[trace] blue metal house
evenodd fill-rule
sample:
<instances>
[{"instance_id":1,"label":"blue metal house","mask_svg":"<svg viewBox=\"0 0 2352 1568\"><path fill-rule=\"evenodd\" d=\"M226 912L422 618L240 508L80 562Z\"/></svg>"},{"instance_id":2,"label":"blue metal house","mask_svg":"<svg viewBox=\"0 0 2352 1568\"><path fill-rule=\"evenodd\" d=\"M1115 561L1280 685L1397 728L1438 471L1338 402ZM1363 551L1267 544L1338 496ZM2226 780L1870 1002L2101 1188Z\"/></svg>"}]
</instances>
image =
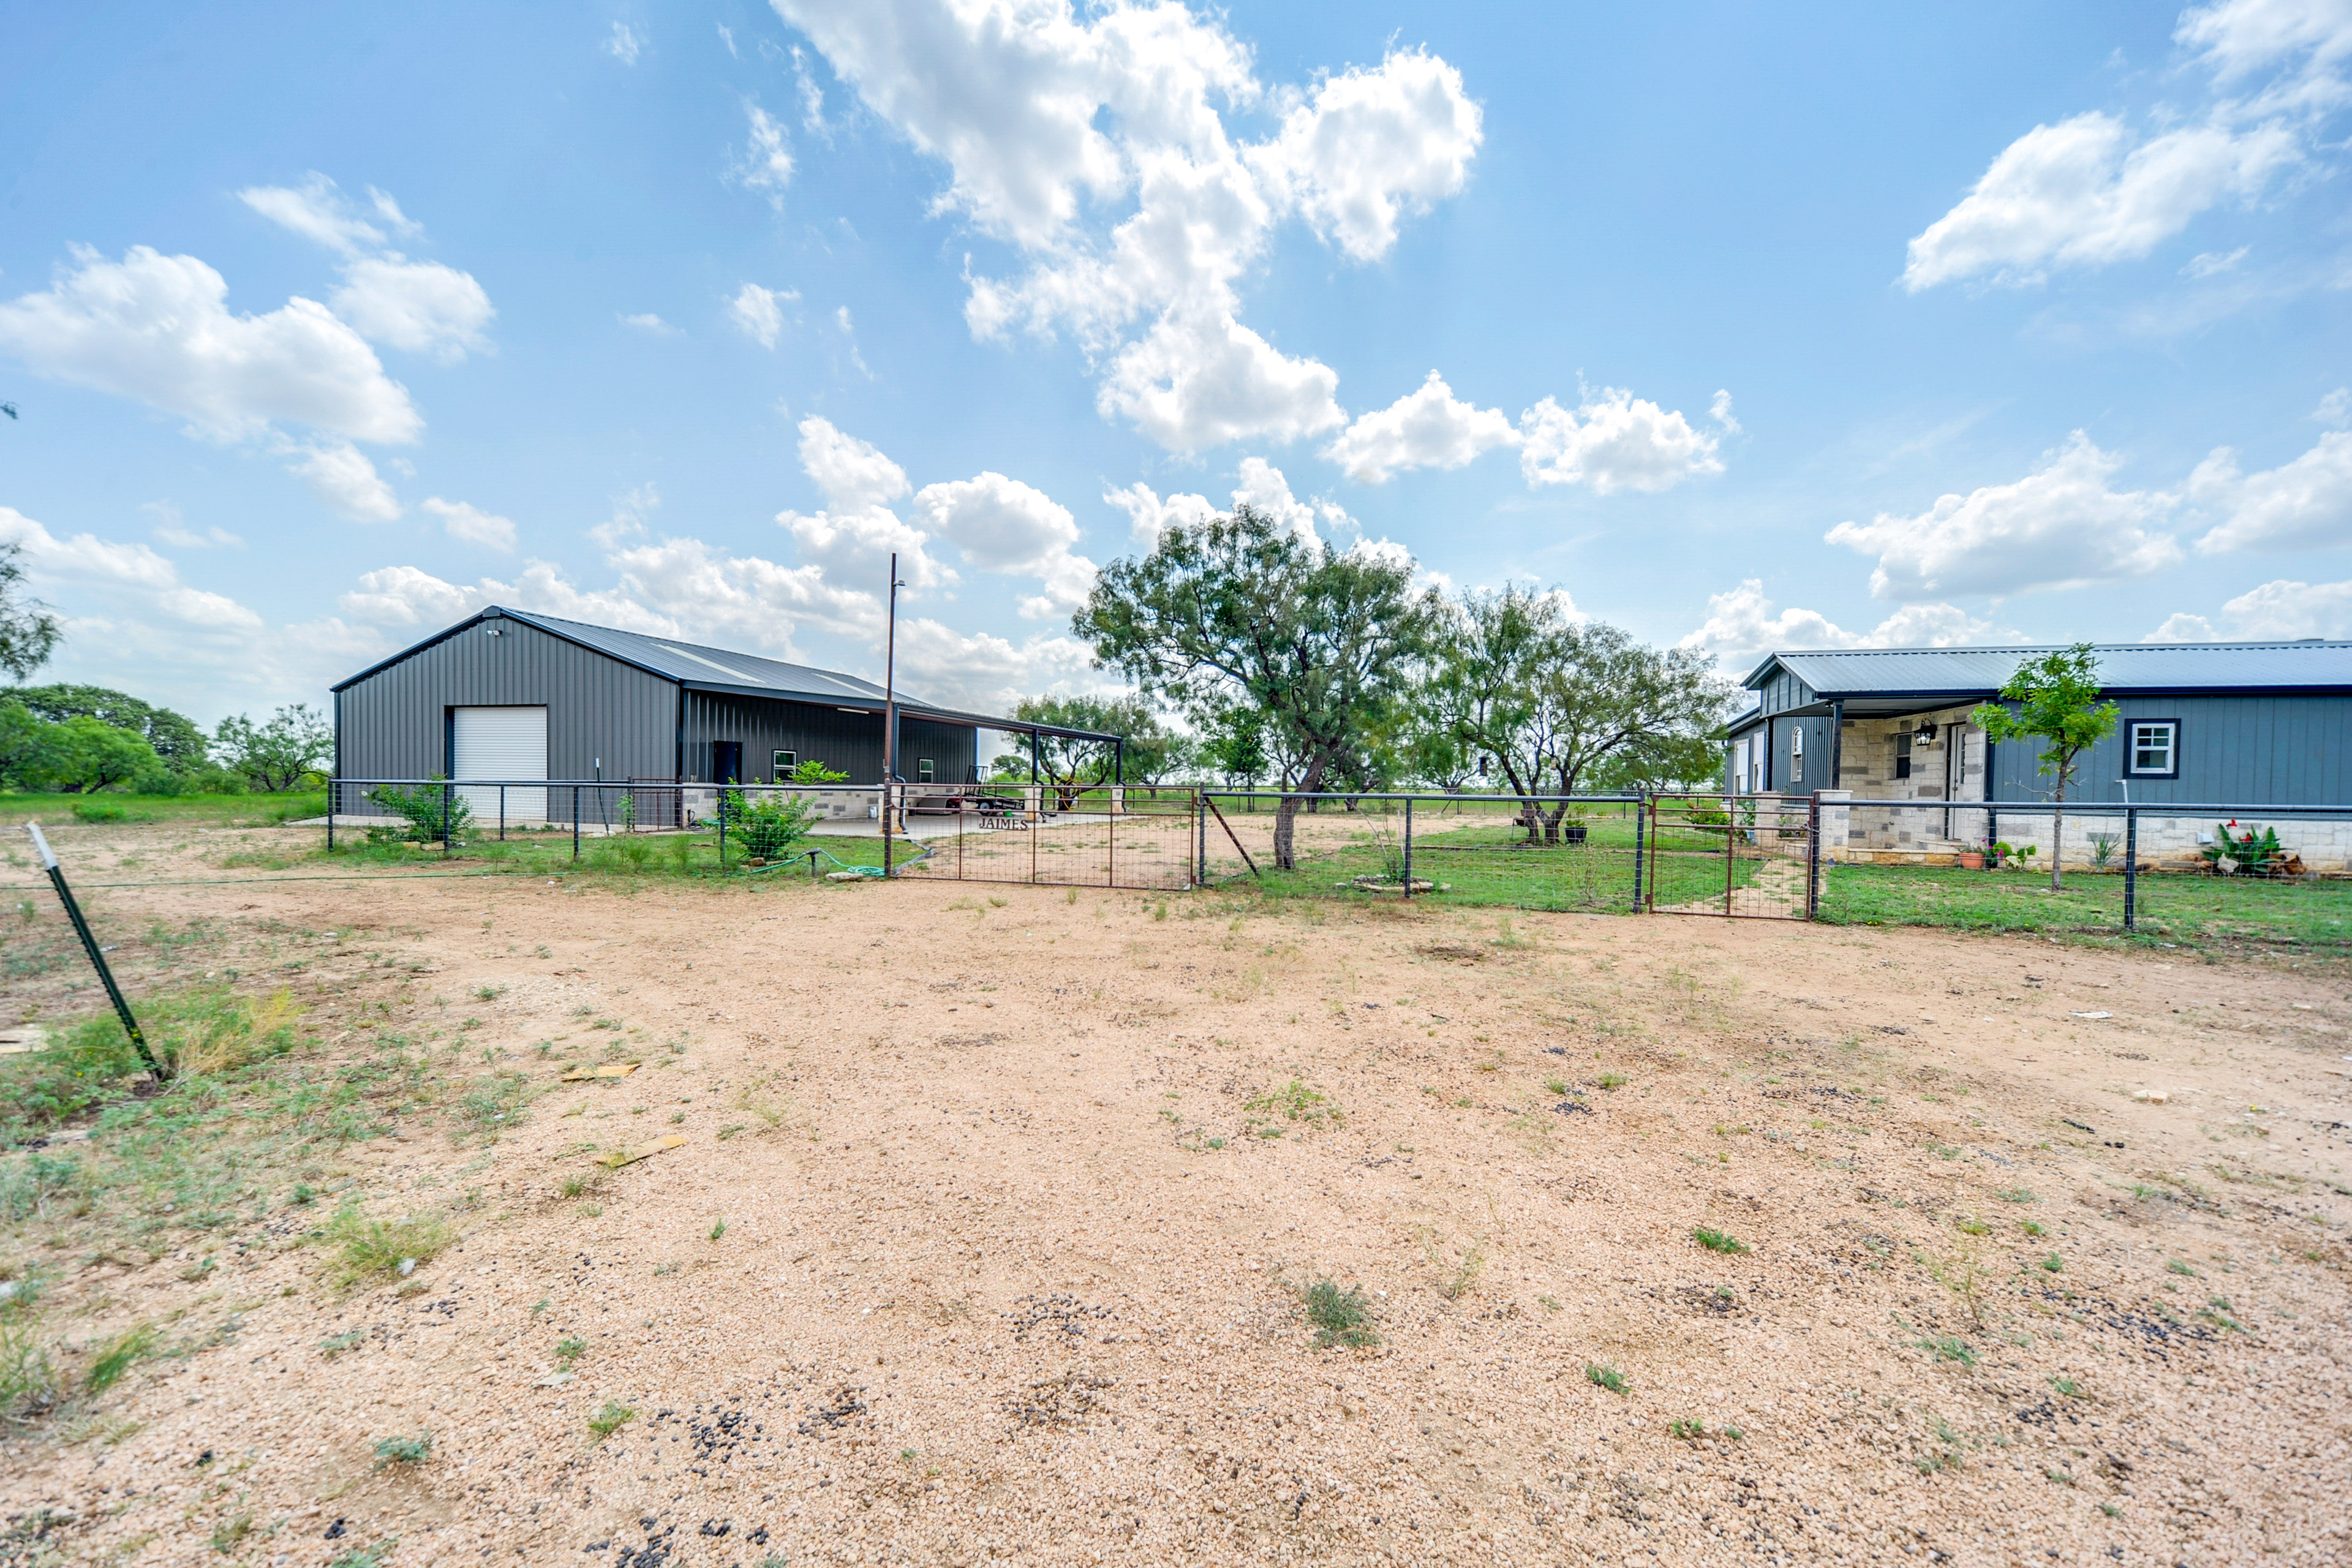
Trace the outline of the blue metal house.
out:
<instances>
[{"instance_id":1,"label":"blue metal house","mask_svg":"<svg viewBox=\"0 0 2352 1568\"><path fill-rule=\"evenodd\" d=\"M2101 645L2095 647L2105 694L2121 709L2116 731L2081 762L2068 798L2085 803L2328 805L2352 803L2352 641L2312 639L2284 642ZM1744 680L1759 703L1730 726L1726 783L1742 793L1846 791L1856 800L2024 803L2044 799L2035 744L1992 742L1967 716L1978 704L1992 700L2021 662L2048 647L1795 650L1768 655Z\"/></svg>"}]
</instances>

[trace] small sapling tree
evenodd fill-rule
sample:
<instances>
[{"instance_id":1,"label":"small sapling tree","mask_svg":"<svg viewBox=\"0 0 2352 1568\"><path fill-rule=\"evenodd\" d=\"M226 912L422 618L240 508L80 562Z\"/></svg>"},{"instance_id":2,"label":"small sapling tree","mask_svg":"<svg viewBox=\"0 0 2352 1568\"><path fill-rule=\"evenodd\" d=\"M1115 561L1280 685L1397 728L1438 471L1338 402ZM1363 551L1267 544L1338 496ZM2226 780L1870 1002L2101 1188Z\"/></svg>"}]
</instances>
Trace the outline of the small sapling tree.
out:
<instances>
[{"instance_id":1,"label":"small sapling tree","mask_svg":"<svg viewBox=\"0 0 2352 1568\"><path fill-rule=\"evenodd\" d=\"M2101 701L2096 658L2091 644L2082 643L2022 662L2001 689L2000 701L1979 706L1969 715L1992 742L2030 739L2041 743L2037 773L2052 781L2050 793L2053 806L2051 883L2053 891L2062 887L2063 805L2082 753L2114 731L2119 712L2115 703Z\"/></svg>"}]
</instances>

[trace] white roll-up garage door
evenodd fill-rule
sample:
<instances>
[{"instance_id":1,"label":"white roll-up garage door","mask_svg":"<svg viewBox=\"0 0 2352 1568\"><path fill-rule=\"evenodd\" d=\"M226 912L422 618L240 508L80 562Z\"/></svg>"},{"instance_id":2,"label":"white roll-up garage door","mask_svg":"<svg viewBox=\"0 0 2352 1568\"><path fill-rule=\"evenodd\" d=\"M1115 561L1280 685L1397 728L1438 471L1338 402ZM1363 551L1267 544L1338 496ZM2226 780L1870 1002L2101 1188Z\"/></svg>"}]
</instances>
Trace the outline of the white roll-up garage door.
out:
<instances>
[{"instance_id":1,"label":"white roll-up garage door","mask_svg":"<svg viewBox=\"0 0 2352 1568\"><path fill-rule=\"evenodd\" d=\"M547 779L547 709L543 706L482 706L454 708L453 777L457 780L518 781ZM547 816L546 790L508 788L504 793L504 817L509 824L545 822ZM494 826L500 813L500 791L494 787L474 787L459 790L469 805L476 823L485 827Z\"/></svg>"}]
</instances>

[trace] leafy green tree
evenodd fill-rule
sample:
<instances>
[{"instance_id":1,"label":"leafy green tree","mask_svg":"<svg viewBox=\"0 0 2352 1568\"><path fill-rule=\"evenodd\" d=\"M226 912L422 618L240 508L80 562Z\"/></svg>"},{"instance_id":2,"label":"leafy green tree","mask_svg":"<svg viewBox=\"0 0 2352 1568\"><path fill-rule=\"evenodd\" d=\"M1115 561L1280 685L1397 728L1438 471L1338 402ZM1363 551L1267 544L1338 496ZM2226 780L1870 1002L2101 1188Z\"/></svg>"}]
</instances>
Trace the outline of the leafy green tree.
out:
<instances>
[{"instance_id":1,"label":"leafy green tree","mask_svg":"<svg viewBox=\"0 0 2352 1568\"><path fill-rule=\"evenodd\" d=\"M324 719L303 703L279 707L266 724L257 726L243 714L223 720L214 739L224 764L246 777L257 790L275 793L295 788L306 778L319 773L333 753L334 736Z\"/></svg>"},{"instance_id":2,"label":"leafy green tree","mask_svg":"<svg viewBox=\"0 0 2352 1568\"><path fill-rule=\"evenodd\" d=\"M19 772L38 787L67 792L94 792L131 782L158 766L152 748L140 736L83 714L58 723L41 723L30 756Z\"/></svg>"},{"instance_id":3,"label":"leafy green tree","mask_svg":"<svg viewBox=\"0 0 2352 1568\"><path fill-rule=\"evenodd\" d=\"M61 623L42 603L28 596L22 588L26 574L21 563L23 545L12 542L0 544L0 667L21 681L47 660L63 637Z\"/></svg>"},{"instance_id":4,"label":"leafy green tree","mask_svg":"<svg viewBox=\"0 0 2352 1568\"><path fill-rule=\"evenodd\" d=\"M1394 713L1412 699L1420 667L1440 614L1437 595L1412 588L1412 563L1330 551L1244 504L1230 516L1169 529L1148 556L1114 563L1101 572L1087 605L1073 617L1074 633L1093 646L1098 665L1119 668L1145 692L1186 709L1205 731L1222 715L1244 713L1258 724L1266 752L1282 762L1284 793L1273 837L1276 867L1295 869L1295 820L1305 796L1340 780L1368 754L1370 741L1394 728Z\"/></svg>"},{"instance_id":5,"label":"leafy green tree","mask_svg":"<svg viewBox=\"0 0 2352 1568\"><path fill-rule=\"evenodd\" d=\"M1559 595L1507 588L1499 593L1466 593L1451 605L1430 701L1468 751L1493 760L1505 783L1520 799L1530 838L1555 844L1570 803L1560 798L1601 785L1609 764L1645 755L1653 763L1691 748L1717 731L1732 689L1695 650L1651 648L1613 626L1574 619Z\"/></svg>"},{"instance_id":6,"label":"leafy green tree","mask_svg":"<svg viewBox=\"0 0 2352 1568\"><path fill-rule=\"evenodd\" d=\"M2053 804L2051 873L2053 891L2062 887L2063 805L2082 753L2115 731L2119 711L2115 703L2101 701L2096 657L2091 644L2080 643L2022 662L2000 690L2000 701L1979 706L1969 715L1993 742L2023 738L2040 742L2037 773L2053 781L2049 793Z\"/></svg>"},{"instance_id":7,"label":"leafy green tree","mask_svg":"<svg viewBox=\"0 0 2352 1568\"><path fill-rule=\"evenodd\" d=\"M1156 744L1163 748L1166 738L1157 717L1139 697L1081 696L1026 698L1015 704L1012 717L1027 722L1125 736L1127 761L1130 765ZM1087 790L1114 780L1120 762L1120 748L1107 741L1046 734L1036 737L1035 763L1042 778L1055 787L1057 811L1070 811ZM1025 776L1032 758L1026 737L1019 737L1015 748L996 759L1000 776Z\"/></svg>"},{"instance_id":8,"label":"leafy green tree","mask_svg":"<svg viewBox=\"0 0 2352 1568\"><path fill-rule=\"evenodd\" d=\"M137 734L147 741L158 757L175 773L193 773L203 768L207 759L207 741L201 729L184 715L111 689L81 684L58 684L37 687L21 687L6 693L39 717L56 723L84 715Z\"/></svg>"},{"instance_id":9,"label":"leafy green tree","mask_svg":"<svg viewBox=\"0 0 2352 1568\"><path fill-rule=\"evenodd\" d=\"M1203 764L1216 772L1229 786L1238 783L1242 787L1255 789L1258 780L1267 775L1272 764L1264 743L1262 729L1253 716L1226 711L1215 716L1198 749Z\"/></svg>"}]
</instances>

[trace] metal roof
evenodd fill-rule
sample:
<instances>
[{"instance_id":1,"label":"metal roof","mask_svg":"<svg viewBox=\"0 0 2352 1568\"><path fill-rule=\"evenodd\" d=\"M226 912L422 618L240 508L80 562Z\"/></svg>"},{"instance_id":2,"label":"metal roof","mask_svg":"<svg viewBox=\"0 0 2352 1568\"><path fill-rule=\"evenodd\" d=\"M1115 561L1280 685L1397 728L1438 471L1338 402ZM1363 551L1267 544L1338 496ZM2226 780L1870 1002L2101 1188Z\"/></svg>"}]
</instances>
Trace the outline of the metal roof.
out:
<instances>
[{"instance_id":1,"label":"metal roof","mask_svg":"<svg viewBox=\"0 0 2352 1568\"><path fill-rule=\"evenodd\" d=\"M2311 641L2094 645L2103 688L2109 692L2274 689L2352 690L2352 641ZM2043 647L1990 648L1885 648L1780 652L1769 655L1746 679L1744 686L1760 690L1777 668L1792 675L1821 697L1991 694L2000 688L2023 660L2062 649Z\"/></svg>"},{"instance_id":2,"label":"metal roof","mask_svg":"<svg viewBox=\"0 0 2352 1568\"><path fill-rule=\"evenodd\" d=\"M687 641L493 606L483 611L484 617L503 615L683 683L818 701L853 700L856 705L882 702L887 696L883 686L851 676ZM898 698L902 704L919 707L924 704L902 691Z\"/></svg>"},{"instance_id":3,"label":"metal roof","mask_svg":"<svg viewBox=\"0 0 2352 1568\"><path fill-rule=\"evenodd\" d=\"M482 621L508 617L696 689L715 690L881 711L888 698L883 687L861 678L669 637L614 628L491 605L464 620L334 685L336 692ZM895 699L902 714L1003 730L1094 740L1120 739L1113 735L959 710L930 704L900 689Z\"/></svg>"}]
</instances>

